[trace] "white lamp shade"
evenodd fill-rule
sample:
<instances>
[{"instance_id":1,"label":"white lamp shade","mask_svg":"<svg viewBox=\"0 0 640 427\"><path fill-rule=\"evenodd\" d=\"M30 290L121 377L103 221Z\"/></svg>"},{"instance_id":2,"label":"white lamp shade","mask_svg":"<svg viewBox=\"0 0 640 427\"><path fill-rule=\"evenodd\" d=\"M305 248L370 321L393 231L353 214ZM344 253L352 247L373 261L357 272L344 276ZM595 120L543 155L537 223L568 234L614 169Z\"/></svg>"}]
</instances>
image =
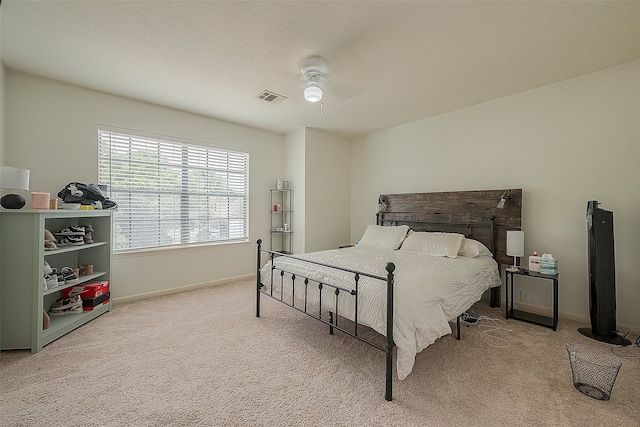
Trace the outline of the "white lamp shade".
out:
<instances>
[{"instance_id":1,"label":"white lamp shade","mask_svg":"<svg viewBox=\"0 0 640 427\"><path fill-rule=\"evenodd\" d=\"M17 190L22 190L27 191L29 188L29 181L30 171L27 169L23 169L5 166L0 166L0 188L6 189Z\"/></svg>"},{"instance_id":2,"label":"white lamp shade","mask_svg":"<svg viewBox=\"0 0 640 427\"><path fill-rule=\"evenodd\" d=\"M520 257L524 256L524 231L507 231L507 247L506 251L507 255L516 257Z\"/></svg>"},{"instance_id":3,"label":"white lamp shade","mask_svg":"<svg viewBox=\"0 0 640 427\"><path fill-rule=\"evenodd\" d=\"M305 87L304 94L305 100L309 102L317 102L321 100L322 98L323 93L321 88L316 85L311 84L306 89Z\"/></svg>"}]
</instances>

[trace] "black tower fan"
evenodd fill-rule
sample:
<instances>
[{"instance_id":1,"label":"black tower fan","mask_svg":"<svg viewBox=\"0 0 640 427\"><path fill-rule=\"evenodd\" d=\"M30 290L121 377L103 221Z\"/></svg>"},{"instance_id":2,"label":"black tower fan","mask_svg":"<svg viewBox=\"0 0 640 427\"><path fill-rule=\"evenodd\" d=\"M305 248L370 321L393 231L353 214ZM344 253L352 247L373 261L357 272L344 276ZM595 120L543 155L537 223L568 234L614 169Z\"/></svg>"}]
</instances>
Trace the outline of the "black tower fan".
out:
<instances>
[{"instance_id":1,"label":"black tower fan","mask_svg":"<svg viewBox=\"0 0 640 427\"><path fill-rule=\"evenodd\" d=\"M588 233L588 252L590 312L591 328L581 328L577 330L584 335L602 342L621 345L627 345L631 343L617 334L616 317L615 270L613 212L602 209L597 206L601 203L595 201L588 201L586 214Z\"/></svg>"}]
</instances>

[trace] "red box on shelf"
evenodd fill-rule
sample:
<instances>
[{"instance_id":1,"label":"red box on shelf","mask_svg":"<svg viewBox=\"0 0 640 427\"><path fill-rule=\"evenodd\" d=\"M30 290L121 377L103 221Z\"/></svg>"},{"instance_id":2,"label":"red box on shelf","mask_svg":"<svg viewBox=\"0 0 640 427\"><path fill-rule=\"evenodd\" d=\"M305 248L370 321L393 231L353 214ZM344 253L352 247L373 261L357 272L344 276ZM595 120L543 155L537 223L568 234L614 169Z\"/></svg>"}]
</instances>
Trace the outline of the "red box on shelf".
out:
<instances>
[{"instance_id":1,"label":"red box on shelf","mask_svg":"<svg viewBox=\"0 0 640 427\"><path fill-rule=\"evenodd\" d=\"M108 304L110 301L110 292L105 293L107 294L103 294L95 298L82 298L83 307L83 311L90 311L95 310L104 305Z\"/></svg>"},{"instance_id":2,"label":"red box on shelf","mask_svg":"<svg viewBox=\"0 0 640 427\"><path fill-rule=\"evenodd\" d=\"M90 284L77 285L69 288L63 289L62 294L62 298L68 298L76 295L80 295L83 300L86 298L95 298L105 294L109 293L109 281L103 281Z\"/></svg>"}]
</instances>

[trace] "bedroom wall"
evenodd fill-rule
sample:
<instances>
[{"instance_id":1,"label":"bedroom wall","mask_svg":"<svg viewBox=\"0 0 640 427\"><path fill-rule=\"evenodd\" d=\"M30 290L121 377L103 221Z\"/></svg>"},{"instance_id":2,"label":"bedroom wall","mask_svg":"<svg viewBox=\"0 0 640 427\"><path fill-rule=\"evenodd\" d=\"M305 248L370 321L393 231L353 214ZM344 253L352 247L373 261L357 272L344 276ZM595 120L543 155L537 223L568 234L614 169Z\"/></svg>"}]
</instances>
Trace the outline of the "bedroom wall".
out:
<instances>
[{"instance_id":1,"label":"bedroom wall","mask_svg":"<svg viewBox=\"0 0 640 427\"><path fill-rule=\"evenodd\" d=\"M4 157L5 125L5 119L4 115L5 107L5 68L2 62L0 60L0 165L5 165ZM1 31L0 34L0 46L2 45L1 36ZM0 22L1 20L2 11L0 9ZM0 293L0 300L1 298L1 291Z\"/></svg>"},{"instance_id":2,"label":"bedroom wall","mask_svg":"<svg viewBox=\"0 0 640 427\"><path fill-rule=\"evenodd\" d=\"M294 229L293 240L295 254L335 248L349 242L350 234L350 140L314 128L303 128L286 135L286 174L294 191Z\"/></svg>"},{"instance_id":3,"label":"bedroom wall","mask_svg":"<svg viewBox=\"0 0 640 427\"><path fill-rule=\"evenodd\" d=\"M5 101L5 90L4 67L0 62L0 165L5 165L4 161L5 157L4 153L5 139L5 120L4 115L5 107L4 109Z\"/></svg>"},{"instance_id":4,"label":"bedroom wall","mask_svg":"<svg viewBox=\"0 0 640 427\"><path fill-rule=\"evenodd\" d=\"M4 71L4 67L0 62L0 165L5 165L4 159L5 159L4 151L5 141L5 120L4 115L5 107L4 109L5 101L5 84Z\"/></svg>"},{"instance_id":5,"label":"bedroom wall","mask_svg":"<svg viewBox=\"0 0 640 427\"><path fill-rule=\"evenodd\" d=\"M31 191L49 191L53 196L70 181L97 182L97 125L103 124L192 140L250 152L250 242L182 249L161 250L114 256L113 265L113 295L116 300L141 295L149 295L183 287L200 286L255 274L255 240L268 237L268 191L281 176L284 165L284 136L274 133L132 100L5 69L5 106L6 140L5 151L7 164L25 166L31 170Z\"/></svg>"},{"instance_id":6,"label":"bedroom wall","mask_svg":"<svg viewBox=\"0 0 640 427\"><path fill-rule=\"evenodd\" d=\"M306 183L305 166L305 136L306 132L304 128L301 128L286 135L285 140L285 176L289 181L290 188L292 188L294 193L293 208L293 217L292 229L293 253L303 253L305 244L305 199L306 195L305 188Z\"/></svg>"},{"instance_id":7,"label":"bedroom wall","mask_svg":"<svg viewBox=\"0 0 640 427\"><path fill-rule=\"evenodd\" d=\"M599 200L603 208L614 211L617 285L617 323L629 327L640 327L640 287L636 265L640 256L639 195L640 169L637 164L640 157L640 61L629 64L369 135L353 142L351 155L352 239L359 238L375 213L377 196L382 193L393 193L519 188L523 188L523 225L526 253L552 253L559 261L559 304L561 315L589 321L589 298L587 267L587 239L585 213L587 200ZM550 290L538 284L529 288L529 304L550 307Z\"/></svg>"},{"instance_id":8,"label":"bedroom wall","mask_svg":"<svg viewBox=\"0 0 640 427\"><path fill-rule=\"evenodd\" d=\"M316 129L306 128L305 144L306 148L305 156L306 194L312 196L305 199L305 252L309 252L328 249L334 249L341 245L350 243L350 140Z\"/></svg>"},{"instance_id":9,"label":"bedroom wall","mask_svg":"<svg viewBox=\"0 0 640 427\"><path fill-rule=\"evenodd\" d=\"M5 105L5 69L4 65L0 60L0 165L5 165L4 160L4 152L5 130L5 121L4 117ZM0 48L2 44L1 31L0 34ZM0 8L0 20L1 22L2 11Z\"/></svg>"}]
</instances>

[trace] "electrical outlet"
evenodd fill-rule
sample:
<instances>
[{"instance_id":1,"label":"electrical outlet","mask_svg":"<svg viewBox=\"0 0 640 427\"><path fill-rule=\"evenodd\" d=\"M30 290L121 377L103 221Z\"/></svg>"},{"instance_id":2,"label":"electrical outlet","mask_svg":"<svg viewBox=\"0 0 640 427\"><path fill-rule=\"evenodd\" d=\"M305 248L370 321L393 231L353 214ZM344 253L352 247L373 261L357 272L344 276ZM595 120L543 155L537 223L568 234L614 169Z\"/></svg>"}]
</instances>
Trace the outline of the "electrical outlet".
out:
<instances>
[{"instance_id":1,"label":"electrical outlet","mask_svg":"<svg viewBox=\"0 0 640 427\"><path fill-rule=\"evenodd\" d=\"M530 302L529 301L528 291L524 290L520 290L520 302L526 303Z\"/></svg>"}]
</instances>

